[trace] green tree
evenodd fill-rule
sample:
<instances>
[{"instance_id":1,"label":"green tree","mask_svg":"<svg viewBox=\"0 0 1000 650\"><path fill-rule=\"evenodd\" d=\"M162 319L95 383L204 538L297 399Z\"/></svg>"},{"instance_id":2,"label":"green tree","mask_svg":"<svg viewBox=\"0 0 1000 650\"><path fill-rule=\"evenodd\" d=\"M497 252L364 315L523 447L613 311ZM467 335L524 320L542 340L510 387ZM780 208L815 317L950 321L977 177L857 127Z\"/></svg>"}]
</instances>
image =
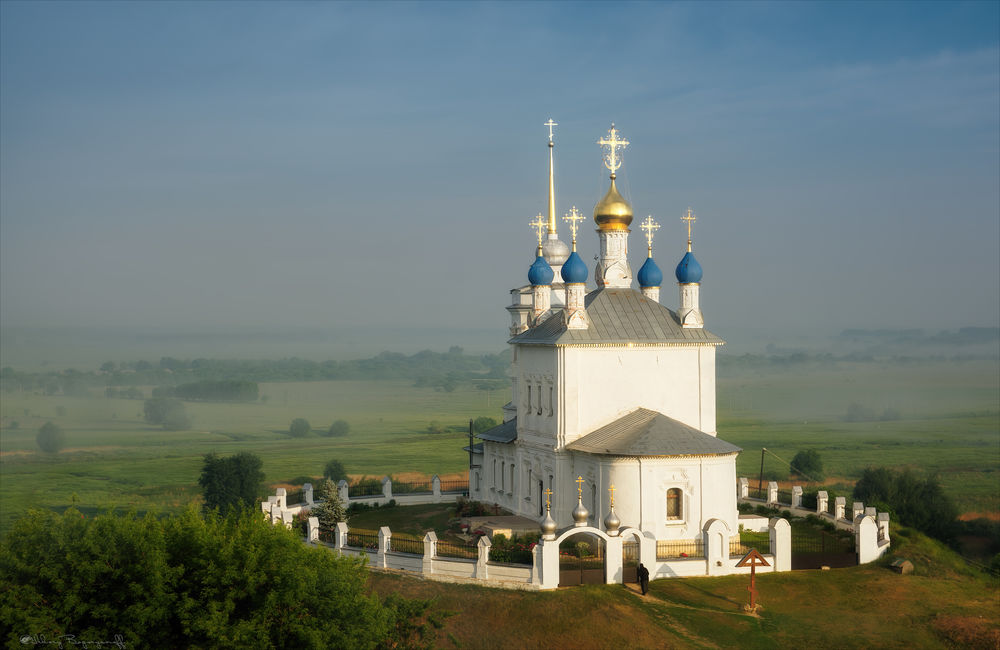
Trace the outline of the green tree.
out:
<instances>
[{"instance_id":1,"label":"green tree","mask_svg":"<svg viewBox=\"0 0 1000 650\"><path fill-rule=\"evenodd\" d=\"M322 528L329 529L334 527L337 522L346 521L346 509L339 495L339 490L332 480L325 478L318 493L320 501L311 509L311 514L317 517Z\"/></svg>"},{"instance_id":2,"label":"green tree","mask_svg":"<svg viewBox=\"0 0 1000 650\"><path fill-rule=\"evenodd\" d=\"M475 419L473 422L473 429L475 433L482 433L498 425L497 421L493 418L483 416Z\"/></svg>"},{"instance_id":3,"label":"green tree","mask_svg":"<svg viewBox=\"0 0 1000 650\"><path fill-rule=\"evenodd\" d=\"M40 449L48 453L56 453L62 449L65 444L65 435L62 429L57 425L50 421L41 426L36 436L36 442Z\"/></svg>"},{"instance_id":4,"label":"green tree","mask_svg":"<svg viewBox=\"0 0 1000 650\"><path fill-rule=\"evenodd\" d=\"M864 470L853 491L854 498L867 504L886 508L905 524L943 541L951 541L957 533L958 509L934 476L920 477L908 468L898 472L884 467L870 468Z\"/></svg>"},{"instance_id":5,"label":"green tree","mask_svg":"<svg viewBox=\"0 0 1000 650\"><path fill-rule=\"evenodd\" d=\"M332 423L328 430L327 435L332 436L346 436L350 431L350 426L347 421L340 419Z\"/></svg>"},{"instance_id":6,"label":"green tree","mask_svg":"<svg viewBox=\"0 0 1000 650\"><path fill-rule=\"evenodd\" d=\"M143 408L145 422L161 425L168 430L181 430L190 428L191 423L184 406L179 400L167 397L154 397L145 400Z\"/></svg>"},{"instance_id":7,"label":"green tree","mask_svg":"<svg viewBox=\"0 0 1000 650\"><path fill-rule=\"evenodd\" d=\"M339 460L331 459L326 463L323 474L325 478L337 483L341 480L347 480L348 477L345 469L343 465Z\"/></svg>"},{"instance_id":8,"label":"green tree","mask_svg":"<svg viewBox=\"0 0 1000 650\"><path fill-rule=\"evenodd\" d=\"M303 545L299 536L281 526L272 526L256 513L245 511L222 517L213 513L203 516L193 509L168 517L103 514L88 519L71 507L61 514L36 510L17 521L0 546L0 617L6 629L55 639L73 633L76 643L122 640L124 647L261 647L342 648L409 647L430 632L421 622L430 602L386 598L384 602L369 594L367 573L360 561Z\"/></svg>"},{"instance_id":9,"label":"green tree","mask_svg":"<svg viewBox=\"0 0 1000 650\"><path fill-rule=\"evenodd\" d=\"M816 481L821 481L824 477L824 473L822 461L819 453L815 450L800 450L794 457L791 463L791 471L799 476Z\"/></svg>"},{"instance_id":10,"label":"green tree","mask_svg":"<svg viewBox=\"0 0 1000 650\"><path fill-rule=\"evenodd\" d=\"M261 458L249 452L241 452L229 457L220 457L213 453L204 456L202 473L199 479L199 484L202 488L205 508L211 510L215 509L224 514L232 510L244 508L252 508L259 497L264 476Z\"/></svg>"},{"instance_id":11,"label":"green tree","mask_svg":"<svg viewBox=\"0 0 1000 650\"><path fill-rule=\"evenodd\" d=\"M311 430L311 427L308 421L303 418L296 418L290 423L289 432L292 437L303 437L309 434Z\"/></svg>"}]
</instances>

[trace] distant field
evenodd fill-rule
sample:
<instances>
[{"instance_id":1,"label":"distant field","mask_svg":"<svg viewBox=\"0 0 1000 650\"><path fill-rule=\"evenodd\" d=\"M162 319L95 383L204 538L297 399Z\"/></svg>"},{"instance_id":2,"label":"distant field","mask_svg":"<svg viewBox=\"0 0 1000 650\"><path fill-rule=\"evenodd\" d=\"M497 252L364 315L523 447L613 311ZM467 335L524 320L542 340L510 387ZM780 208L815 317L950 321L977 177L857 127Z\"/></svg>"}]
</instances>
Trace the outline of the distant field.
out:
<instances>
[{"instance_id":1,"label":"distant field","mask_svg":"<svg viewBox=\"0 0 1000 650\"><path fill-rule=\"evenodd\" d=\"M0 416L6 426L0 434L0 532L30 507L63 507L74 502L85 511L115 506L141 510L178 508L198 497L197 480L203 455L210 452L226 455L245 450L261 455L268 484L282 483L301 476L320 476L327 459L340 459L350 473L377 476L410 472L447 474L462 471L467 465L465 433L426 434L429 422L462 427L469 419L485 415L499 419L506 393L460 388L451 393L413 387L410 381L339 381L261 384L266 401L246 404L186 403L195 428L184 432L166 432L142 422L142 400L58 397L18 393L0 395ZM1000 512L1000 380L995 362L968 362L879 367L875 364L839 364L833 367L779 368L753 371L722 369L719 382L719 435L745 449L737 464L740 475L757 477L762 445L788 461L799 449L818 449L833 483L851 482L866 465L910 466L938 473L945 488L966 512ZM34 439L39 425L51 419L67 431L67 449L52 458L38 452ZM335 418L348 420L353 431L342 439L316 435L298 439L286 435L291 419L305 417L316 430L325 430ZM852 401L880 414L888 406L898 410L900 420L845 423L842 419ZM764 469L780 477L787 475L787 467L769 455Z\"/></svg>"}]
</instances>

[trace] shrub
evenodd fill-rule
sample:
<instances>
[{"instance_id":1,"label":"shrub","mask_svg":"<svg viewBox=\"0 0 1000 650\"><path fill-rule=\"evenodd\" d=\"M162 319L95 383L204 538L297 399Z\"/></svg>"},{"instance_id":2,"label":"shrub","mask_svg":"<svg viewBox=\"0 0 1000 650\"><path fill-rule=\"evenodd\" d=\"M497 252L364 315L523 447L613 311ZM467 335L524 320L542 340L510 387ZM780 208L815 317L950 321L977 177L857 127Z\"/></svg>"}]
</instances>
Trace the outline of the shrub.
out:
<instances>
[{"instance_id":1,"label":"shrub","mask_svg":"<svg viewBox=\"0 0 1000 650\"><path fill-rule=\"evenodd\" d=\"M303 418L295 418L291 423L289 429L290 435L294 437L305 437L310 433L311 427L308 421Z\"/></svg>"},{"instance_id":2,"label":"shrub","mask_svg":"<svg viewBox=\"0 0 1000 650\"><path fill-rule=\"evenodd\" d=\"M493 418L484 416L475 419L473 423L473 429L475 433L482 433L498 425L497 421Z\"/></svg>"},{"instance_id":3,"label":"shrub","mask_svg":"<svg viewBox=\"0 0 1000 650\"><path fill-rule=\"evenodd\" d=\"M347 480L347 474L343 465L339 460L331 459L326 464L323 472L323 476L333 482L336 483L342 480Z\"/></svg>"},{"instance_id":4,"label":"shrub","mask_svg":"<svg viewBox=\"0 0 1000 650\"><path fill-rule=\"evenodd\" d=\"M791 463L791 471L800 476L815 481L820 481L824 478L822 461L819 454L816 450L802 450L795 455Z\"/></svg>"},{"instance_id":5,"label":"shrub","mask_svg":"<svg viewBox=\"0 0 1000 650\"><path fill-rule=\"evenodd\" d=\"M65 435L62 429L57 425L50 421L41 426L36 437L36 442L41 449L48 453L56 453L62 449L65 443Z\"/></svg>"},{"instance_id":6,"label":"shrub","mask_svg":"<svg viewBox=\"0 0 1000 650\"><path fill-rule=\"evenodd\" d=\"M348 422L341 419L333 422L330 426L327 432L327 435L332 436L346 436L350 431L350 426Z\"/></svg>"},{"instance_id":7,"label":"shrub","mask_svg":"<svg viewBox=\"0 0 1000 650\"><path fill-rule=\"evenodd\" d=\"M190 428L191 422L186 413L184 406L179 400L166 397L154 397L146 400L143 407L145 421L151 424L157 424L168 430L180 430Z\"/></svg>"}]
</instances>

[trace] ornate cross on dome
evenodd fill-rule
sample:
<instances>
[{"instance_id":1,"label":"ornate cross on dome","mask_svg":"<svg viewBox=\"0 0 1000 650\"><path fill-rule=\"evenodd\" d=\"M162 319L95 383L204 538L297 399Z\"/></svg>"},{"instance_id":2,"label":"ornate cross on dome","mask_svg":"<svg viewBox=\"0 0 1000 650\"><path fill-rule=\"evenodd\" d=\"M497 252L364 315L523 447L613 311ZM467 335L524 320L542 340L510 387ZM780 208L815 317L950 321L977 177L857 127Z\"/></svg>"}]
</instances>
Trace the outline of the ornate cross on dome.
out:
<instances>
[{"instance_id":1,"label":"ornate cross on dome","mask_svg":"<svg viewBox=\"0 0 1000 650\"><path fill-rule=\"evenodd\" d=\"M572 236L573 250L576 251L576 237L579 225L576 223L585 219L585 218L574 205L570 212L563 217L564 221L568 223L571 231Z\"/></svg>"},{"instance_id":2,"label":"ornate cross on dome","mask_svg":"<svg viewBox=\"0 0 1000 650\"><path fill-rule=\"evenodd\" d=\"M554 492L550 489L546 489L544 493L545 493L546 497L546 509L548 510L550 509L551 501L551 496Z\"/></svg>"},{"instance_id":3,"label":"ornate cross on dome","mask_svg":"<svg viewBox=\"0 0 1000 650\"><path fill-rule=\"evenodd\" d=\"M620 151L630 144L629 141L619 138L619 133L613 122L606 138L602 137L598 142L599 145L607 148L604 158L605 165L612 173L613 178L617 169L621 167L622 162Z\"/></svg>"},{"instance_id":4,"label":"ornate cross on dome","mask_svg":"<svg viewBox=\"0 0 1000 650\"><path fill-rule=\"evenodd\" d=\"M689 207L686 212L685 216L681 216L681 220L687 222L688 240L688 251L691 251L692 238L691 235L692 224L697 220L691 208Z\"/></svg>"},{"instance_id":5,"label":"ornate cross on dome","mask_svg":"<svg viewBox=\"0 0 1000 650\"><path fill-rule=\"evenodd\" d=\"M574 481L578 484L578 495L581 500L582 498L582 485L584 481L581 476L577 476L579 477Z\"/></svg>"},{"instance_id":6,"label":"ornate cross on dome","mask_svg":"<svg viewBox=\"0 0 1000 650\"><path fill-rule=\"evenodd\" d=\"M536 232L539 247L541 247L543 242L543 231L545 231L547 227L547 223L540 212L533 221L528 224L537 231Z\"/></svg>"},{"instance_id":7,"label":"ornate cross on dome","mask_svg":"<svg viewBox=\"0 0 1000 650\"><path fill-rule=\"evenodd\" d=\"M610 497L610 503L612 510L614 506L614 499L615 487L613 484L609 487Z\"/></svg>"},{"instance_id":8,"label":"ornate cross on dome","mask_svg":"<svg viewBox=\"0 0 1000 650\"><path fill-rule=\"evenodd\" d=\"M660 225L654 221L651 215L649 215L640 226L642 230L646 231L646 236L648 245L648 249L651 254L652 243L654 236L654 232L660 228Z\"/></svg>"},{"instance_id":9,"label":"ornate cross on dome","mask_svg":"<svg viewBox=\"0 0 1000 650\"><path fill-rule=\"evenodd\" d=\"M549 127L549 142L552 143L553 139L553 127L559 125L551 119L552 118L548 118L550 119L542 125Z\"/></svg>"}]
</instances>

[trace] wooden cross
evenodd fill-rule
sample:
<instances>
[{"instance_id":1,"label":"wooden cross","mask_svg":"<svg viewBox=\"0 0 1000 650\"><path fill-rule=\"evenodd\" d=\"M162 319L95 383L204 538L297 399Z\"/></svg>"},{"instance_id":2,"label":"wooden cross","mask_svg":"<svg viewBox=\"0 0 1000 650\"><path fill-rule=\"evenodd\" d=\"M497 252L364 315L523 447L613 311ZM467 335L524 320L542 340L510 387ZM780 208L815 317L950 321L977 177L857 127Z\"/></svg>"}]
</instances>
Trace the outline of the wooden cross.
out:
<instances>
[{"instance_id":1,"label":"wooden cross","mask_svg":"<svg viewBox=\"0 0 1000 650\"><path fill-rule=\"evenodd\" d=\"M551 118L543 125L549 127L549 142L552 142L553 138L553 127L558 125Z\"/></svg>"},{"instance_id":2,"label":"wooden cross","mask_svg":"<svg viewBox=\"0 0 1000 650\"><path fill-rule=\"evenodd\" d=\"M542 246L543 236L543 230L547 229L547 224L540 212L536 217L534 221L530 222L529 225L536 230L537 238L539 246Z\"/></svg>"},{"instance_id":3,"label":"wooden cross","mask_svg":"<svg viewBox=\"0 0 1000 650\"><path fill-rule=\"evenodd\" d=\"M750 577L750 583L748 590L750 593L750 611L753 612L756 608L756 600L757 592L755 586L755 567L760 566L765 567L770 566L764 557L755 549L752 549L734 566L739 567L750 566L751 570Z\"/></svg>"},{"instance_id":4,"label":"wooden cross","mask_svg":"<svg viewBox=\"0 0 1000 650\"><path fill-rule=\"evenodd\" d=\"M578 484L578 494L580 499L582 499L582 485L584 481L581 476L577 476L579 477L574 481Z\"/></svg>"},{"instance_id":5,"label":"wooden cross","mask_svg":"<svg viewBox=\"0 0 1000 650\"><path fill-rule=\"evenodd\" d=\"M569 212L563 217L564 221L568 223L572 234L572 240L575 247L576 237L579 226L577 222L586 219L578 210L574 205Z\"/></svg>"},{"instance_id":6,"label":"wooden cross","mask_svg":"<svg viewBox=\"0 0 1000 650\"><path fill-rule=\"evenodd\" d=\"M617 169L621 166L622 162L619 154L619 150L623 149L629 144L629 140L619 139L619 133L613 122L608 132L608 137L602 137L598 142L599 145L608 149L605 155L605 166L614 174Z\"/></svg>"},{"instance_id":7,"label":"wooden cross","mask_svg":"<svg viewBox=\"0 0 1000 650\"><path fill-rule=\"evenodd\" d=\"M549 510L550 508L551 500L551 496L554 492L550 489L546 489L544 493L545 493L546 497L546 509Z\"/></svg>"},{"instance_id":8,"label":"wooden cross","mask_svg":"<svg viewBox=\"0 0 1000 650\"><path fill-rule=\"evenodd\" d=\"M612 510L614 506L614 499L615 487L613 484L609 487L610 497L610 503Z\"/></svg>"},{"instance_id":9,"label":"wooden cross","mask_svg":"<svg viewBox=\"0 0 1000 650\"><path fill-rule=\"evenodd\" d=\"M642 230L646 231L646 235L649 251L651 252L652 243L654 236L654 232L660 228L660 225L654 221L650 214L643 222L640 227Z\"/></svg>"}]
</instances>

